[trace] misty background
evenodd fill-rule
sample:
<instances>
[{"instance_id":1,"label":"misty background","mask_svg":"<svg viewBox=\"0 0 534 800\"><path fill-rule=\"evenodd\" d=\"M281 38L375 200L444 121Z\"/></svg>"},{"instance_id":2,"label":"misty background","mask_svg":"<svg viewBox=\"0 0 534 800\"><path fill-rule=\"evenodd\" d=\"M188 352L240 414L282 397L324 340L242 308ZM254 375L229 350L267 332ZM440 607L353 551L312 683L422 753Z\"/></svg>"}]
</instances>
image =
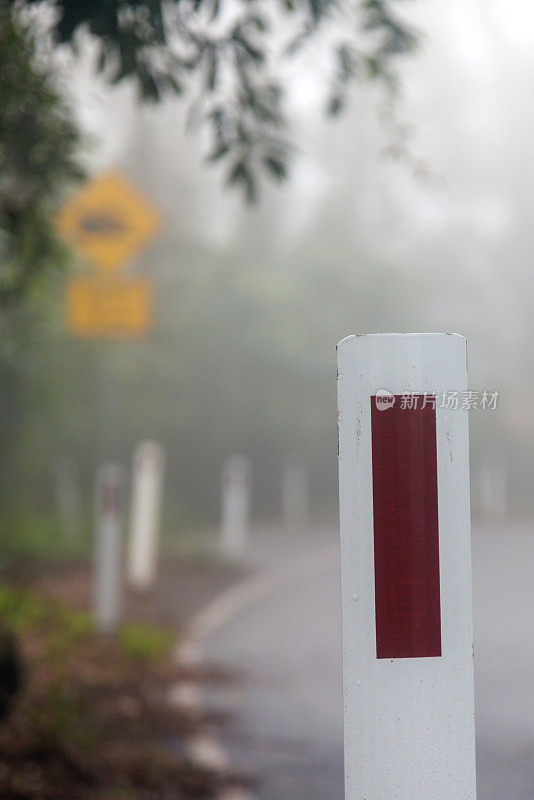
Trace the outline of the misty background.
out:
<instances>
[{"instance_id":1,"label":"misty background","mask_svg":"<svg viewBox=\"0 0 534 800\"><path fill-rule=\"evenodd\" d=\"M458 331L467 337L471 389L500 391L498 410L471 412L473 506L477 511L479 474L486 463L506 463L510 514L523 517L534 511L531 481L534 472L532 396L532 201L534 186L529 100L534 82L534 58L531 42L534 13L528 2L420 0L403 6L403 15L422 32L422 47L399 67L403 90L395 112L407 137L408 158L395 158L381 94L371 83L353 87L347 111L334 121L324 115L326 49L293 59L288 69L290 117L298 147L292 157L290 182L280 187L263 185L259 203L247 207L240 195L225 187L218 167L205 164L202 134L186 122L186 106L175 97L139 108L132 86L109 87L95 76L91 48L66 64L63 77L87 136L85 160L91 173L116 166L146 193L164 217L161 233L127 269L153 278L156 295L154 332L140 342L86 342L69 337L62 320L65 279L55 277L46 312L21 350L28 312L12 312L17 341L5 342L9 392L3 399L2 424L4 431L3 486L17 489L2 524L7 537L13 516L31 509L42 520L54 506L54 462L66 455L78 464L87 506L91 505L94 468L108 450L126 464L141 437L164 441L167 456L166 519L185 524L212 524L218 517L221 467L226 456L237 451L251 457L254 469L253 509L256 520L274 519L280 514L282 466L289 459L300 459L309 469L313 516L331 522L337 514L335 345L348 332ZM102 420L102 394L114 394L115 418Z\"/></svg>"}]
</instances>

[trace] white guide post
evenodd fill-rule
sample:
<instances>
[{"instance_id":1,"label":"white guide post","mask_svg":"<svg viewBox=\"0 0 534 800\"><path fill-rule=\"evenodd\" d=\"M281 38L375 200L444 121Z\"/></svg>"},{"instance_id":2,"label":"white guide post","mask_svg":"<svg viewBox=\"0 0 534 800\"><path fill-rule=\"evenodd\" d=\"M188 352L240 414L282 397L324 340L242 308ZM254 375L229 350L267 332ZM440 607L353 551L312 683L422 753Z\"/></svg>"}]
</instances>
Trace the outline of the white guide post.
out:
<instances>
[{"instance_id":1,"label":"white guide post","mask_svg":"<svg viewBox=\"0 0 534 800\"><path fill-rule=\"evenodd\" d=\"M69 538L79 538L81 531L81 501L79 485L79 479L76 464L72 458L64 456L56 459L55 463L56 493L56 502L64 534Z\"/></svg>"},{"instance_id":2,"label":"white guide post","mask_svg":"<svg viewBox=\"0 0 534 800\"><path fill-rule=\"evenodd\" d=\"M113 633L121 617L121 545L123 521L124 471L120 466L113 464L106 464L98 471L96 490L96 535L94 605L95 621L98 629L105 633Z\"/></svg>"},{"instance_id":3,"label":"white guide post","mask_svg":"<svg viewBox=\"0 0 534 800\"><path fill-rule=\"evenodd\" d=\"M243 555L247 545L252 477L252 468L250 460L246 457L241 455L232 455L226 459L223 466L222 481L221 550L223 554L232 558L238 558Z\"/></svg>"},{"instance_id":4,"label":"white guide post","mask_svg":"<svg viewBox=\"0 0 534 800\"><path fill-rule=\"evenodd\" d=\"M338 408L345 730L346 800L472 800L476 797L468 439L468 418L460 397L467 389L466 341L457 334L379 334L347 337L338 344Z\"/></svg>"},{"instance_id":5,"label":"white guide post","mask_svg":"<svg viewBox=\"0 0 534 800\"><path fill-rule=\"evenodd\" d=\"M299 527L305 525L307 520L308 495L307 494L307 473L303 464L293 460L286 463L283 470L282 489L282 515L285 526L290 527Z\"/></svg>"},{"instance_id":6,"label":"white guide post","mask_svg":"<svg viewBox=\"0 0 534 800\"><path fill-rule=\"evenodd\" d=\"M162 448L156 441L144 441L139 444L135 450L133 462L132 499L128 561L128 579L132 586L139 590L146 590L151 586L156 575L164 466L164 453Z\"/></svg>"}]
</instances>

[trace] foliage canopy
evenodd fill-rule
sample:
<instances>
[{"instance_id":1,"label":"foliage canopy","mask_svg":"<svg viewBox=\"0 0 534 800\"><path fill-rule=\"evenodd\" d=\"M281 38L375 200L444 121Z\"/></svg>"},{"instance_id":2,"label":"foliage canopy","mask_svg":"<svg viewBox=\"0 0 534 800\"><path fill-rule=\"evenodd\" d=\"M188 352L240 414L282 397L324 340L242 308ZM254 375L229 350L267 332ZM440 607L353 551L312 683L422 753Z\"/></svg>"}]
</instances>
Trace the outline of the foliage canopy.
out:
<instances>
[{"instance_id":1,"label":"foliage canopy","mask_svg":"<svg viewBox=\"0 0 534 800\"><path fill-rule=\"evenodd\" d=\"M208 162L225 162L227 182L242 189L249 202L256 198L259 173L266 172L278 181L286 178L293 144L284 109L286 82L281 64L313 40L331 49L333 68L327 110L332 116L342 111L348 86L355 78L379 80L395 92L394 59L413 50L417 39L392 8L402 0L363 0L356 5L348 0L239 0L235 3L209 0L59 0L0 0L0 306L18 305L49 272L65 262L65 254L53 231L53 208L62 184L81 175L76 157L80 134L55 77L54 48L46 48L42 17L51 17L50 31L55 44L76 47L88 33L100 43L99 68L112 84L128 79L136 82L142 99L156 101L166 94L184 94L191 102L191 115L209 130Z\"/></svg>"},{"instance_id":2,"label":"foliage canopy","mask_svg":"<svg viewBox=\"0 0 534 800\"><path fill-rule=\"evenodd\" d=\"M130 77L137 81L141 98L157 101L167 93L184 94L194 99L194 117L209 128L211 144L208 161L226 160L228 182L242 187L249 201L255 198L258 172L265 170L278 180L287 178L292 142L284 111L285 82L282 62L304 48L311 40L331 50L332 71L331 88L326 110L332 115L338 114L344 105L347 87L355 78L383 81L391 92L395 90L394 60L414 48L417 38L394 10L401 0L362 0L358 4L345 0L241 0L236 4L215 0L56 0L55 37L59 43L75 43L80 31L87 30L101 42L100 67L113 83ZM30 5L43 0L27 0Z\"/></svg>"},{"instance_id":3,"label":"foliage canopy","mask_svg":"<svg viewBox=\"0 0 534 800\"><path fill-rule=\"evenodd\" d=\"M50 268L55 268L65 260L65 254L54 234L51 219L54 198L65 181L81 177L75 154L80 135L71 119L70 110L54 84L52 75L46 65L39 64L36 55L37 44L31 26L22 22L19 15L11 14L5 5L0 6L0 305L14 305L31 291Z\"/></svg>"}]
</instances>

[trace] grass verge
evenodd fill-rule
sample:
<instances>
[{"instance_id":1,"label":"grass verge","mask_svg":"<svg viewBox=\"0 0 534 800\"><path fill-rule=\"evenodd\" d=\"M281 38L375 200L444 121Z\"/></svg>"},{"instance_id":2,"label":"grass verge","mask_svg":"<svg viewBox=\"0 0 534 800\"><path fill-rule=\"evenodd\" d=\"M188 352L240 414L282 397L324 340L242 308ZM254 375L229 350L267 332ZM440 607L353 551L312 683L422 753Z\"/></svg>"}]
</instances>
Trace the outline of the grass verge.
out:
<instances>
[{"instance_id":1,"label":"grass verge","mask_svg":"<svg viewBox=\"0 0 534 800\"><path fill-rule=\"evenodd\" d=\"M167 700L169 688L183 676L168 657L174 638L171 631L156 626L128 624L114 637L102 637L95 631L88 615L65 607L25 589L2 582L0 586L0 621L16 633L25 667L23 686L12 713L0 729L0 797L4 800L167 800L210 798L229 777L196 768L167 743L193 733L200 720L171 708Z\"/></svg>"}]
</instances>

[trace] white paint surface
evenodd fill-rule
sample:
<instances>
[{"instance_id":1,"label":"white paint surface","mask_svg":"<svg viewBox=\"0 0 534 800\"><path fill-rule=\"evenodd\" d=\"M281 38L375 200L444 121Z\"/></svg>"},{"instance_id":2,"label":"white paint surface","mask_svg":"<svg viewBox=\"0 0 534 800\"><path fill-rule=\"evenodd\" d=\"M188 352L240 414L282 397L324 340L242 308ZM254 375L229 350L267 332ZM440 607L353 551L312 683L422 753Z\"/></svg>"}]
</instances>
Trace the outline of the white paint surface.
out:
<instances>
[{"instance_id":1,"label":"white paint surface","mask_svg":"<svg viewBox=\"0 0 534 800\"><path fill-rule=\"evenodd\" d=\"M227 458L223 466L222 487L221 552L231 558L239 558L243 556L247 545L252 477L252 468L250 460L246 457L241 455L233 455Z\"/></svg>"},{"instance_id":2,"label":"white paint surface","mask_svg":"<svg viewBox=\"0 0 534 800\"><path fill-rule=\"evenodd\" d=\"M394 394L467 390L466 343L460 335L430 334L386 334L347 337L338 346L338 400L345 734L346 800L474 800L476 795L474 721L472 609L470 538L468 441L467 410L437 408L437 444L442 640L442 657L385 659L376 658L370 397L383 388Z\"/></svg>"},{"instance_id":3,"label":"white paint surface","mask_svg":"<svg viewBox=\"0 0 534 800\"><path fill-rule=\"evenodd\" d=\"M219 800L255 800L255 795L248 790L244 788L238 787L231 787L226 789L225 789L217 796Z\"/></svg>"},{"instance_id":4,"label":"white paint surface","mask_svg":"<svg viewBox=\"0 0 534 800\"><path fill-rule=\"evenodd\" d=\"M103 632L110 633L117 627L121 613L121 545L123 521L124 473L122 467L109 463L100 469L97 477L96 494L96 519L94 609L96 626Z\"/></svg>"},{"instance_id":5,"label":"white paint surface","mask_svg":"<svg viewBox=\"0 0 534 800\"><path fill-rule=\"evenodd\" d=\"M213 770L229 770L230 764L228 753L218 740L207 734L201 733L187 740L186 747L189 758L195 763L206 769Z\"/></svg>"},{"instance_id":6,"label":"white paint surface","mask_svg":"<svg viewBox=\"0 0 534 800\"><path fill-rule=\"evenodd\" d=\"M130 535L128 559L128 579L132 586L139 590L149 589L156 577L164 466L164 453L162 447L155 441L140 442L135 451L133 461L132 504L130 526Z\"/></svg>"},{"instance_id":7,"label":"white paint surface","mask_svg":"<svg viewBox=\"0 0 534 800\"><path fill-rule=\"evenodd\" d=\"M199 712L202 706L203 696L202 689L198 683L183 682L177 683L170 687L167 693L167 698L170 705L176 708L192 712Z\"/></svg>"}]
</instances>

